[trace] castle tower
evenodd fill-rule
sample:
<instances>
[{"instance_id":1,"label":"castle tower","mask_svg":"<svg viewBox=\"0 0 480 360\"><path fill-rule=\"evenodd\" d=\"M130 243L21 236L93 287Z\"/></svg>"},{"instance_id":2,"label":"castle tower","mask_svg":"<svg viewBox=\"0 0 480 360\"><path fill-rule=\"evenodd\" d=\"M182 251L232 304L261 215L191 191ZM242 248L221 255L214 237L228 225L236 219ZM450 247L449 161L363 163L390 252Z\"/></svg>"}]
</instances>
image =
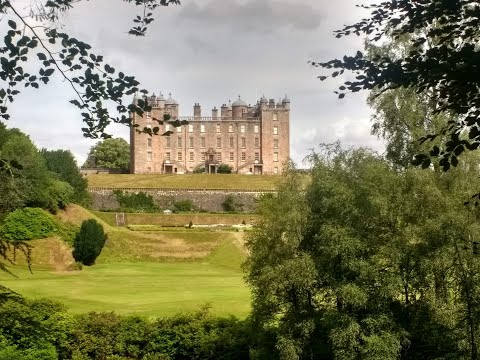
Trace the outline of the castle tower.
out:
<instances>
[{"instance_id":1,"label":"castle tower","mask_svg":"<svg viewBox=\"0 0 480 360\"><path fill-rule=\"evenodd\" d=\"M179 105L177 101L176 100L172 98L171 94L170 92L169 97L166 101L165 99L165 113L170 114L170 116L174 119L176 119L178 116L179 109Z\"/></svg>"},{"instance_id":2,"label":"castle tower","mask_svg":"<svg viewBox=\"0 0 480 360\"><path fill-rule=\"evenodd\" d=\"M244 114L246 114L248 108L248 104L244 101L242 100L240 96L239 96L237 100L231 105L232 109L232 118L235 119L239 119L243 118Z\"/></svg>"},{"instance_id":3,"label":"castle tower","mask_svg":"<svg viewBox=\"0 0 480 360\"><path fill-rule=\"evenodd\" d=\"M194 120L200 120L201 118L201 105L200 107L199 103L195 103L194 107L194 111L193 116L194 116Z\"/></svg>"},{"instance_id":4,"label":"castle tower","mask_svg":"<svg viewBox=\"0 0 480 360\"><path fill-rule=\"evenodd\" d=\"M218 110L215 106L212 110L212 118L213 120L217 120L218 118Z\"/></svg>"}]
</instances>

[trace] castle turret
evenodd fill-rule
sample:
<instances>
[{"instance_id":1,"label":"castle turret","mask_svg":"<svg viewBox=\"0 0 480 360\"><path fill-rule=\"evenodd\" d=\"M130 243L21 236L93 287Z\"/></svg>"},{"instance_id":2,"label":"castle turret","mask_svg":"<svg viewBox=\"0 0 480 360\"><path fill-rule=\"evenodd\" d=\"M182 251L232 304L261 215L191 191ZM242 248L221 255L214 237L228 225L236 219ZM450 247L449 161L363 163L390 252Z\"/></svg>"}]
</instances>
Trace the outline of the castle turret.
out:
<instances>
[{"instance_id":1,"label":"castle turret","mask_svg":"<svg viewBox=\"0 0 480 360\"><path fill-rule=\"evenodd\" d=\"M165 99L165 109L167 113L169 113L175 120L178 116L178 102L174 99L172 97L170 92L169 97L166 101Z\"/></svg>"},{"instance_id":2,"label":"castle turret","mask_svg":"<svg viewBox=\"0 0 480 360\"><path fill-rule=\"evenodd\" d=\"M268 104L267 98L263 95L260 100L260 110L265 110L267 108Z\"/></svg>"},{"instance_id":3,"label":"castle turret","mask_svg":"<svg viewBox=\"0 0 480 360\"><path fill-rule=\"evenodd\" d=\"M194 120L200 120L201 118L201 105L200 107L199 103L195 103L194 108Z\"/></svg>"},{"instance_id":4,"label":"castle turret","mask_svg":"<svg viewBox=\"0 0 480 360\"><path fill-rule=\"evenodd\" d=\"M157 104L160 109L164 109L165 107L165 100L162 93L160 91L160 95L157 98Z\"/></svg>"},{"instance_id":5,"label":"castle turret","mask_svg":"<svg viewBox=\"0 0 480 360\"><path fill-rule=\"evenodd\" d=\"M248 104L244 101L242 100L240 96L239 96L237 100L231 105L232 109L232 118L235 119L241 119L246 112L248 108Z\"/></svg>"},{"instance_id":6,"label":"castle turret","mask_svg":"<svg viewBox=\"0 0 480 360\"><path fill-rule=\"evenodd\" d=\"M221 119L226 119L228 116L228 108L226 104L222 104L221 109Z\"/></svg>"},{"instance_id":7,"label":"castle turret","mask_svg":"<svg viewBox=\"0 0 480 360\"><path fill-rule=\"evenodd\" d=\"M285 109L290 109L290 100L287 96L286 94L283 100L282 99L282 104Z\"/></svg>"},{"instance_id":8,"label":"castle turret","mask_svg":"<svg viewBox=\"0 0 480 360\"><path fill-rule=\"evenodd\" d=\"M232 119L232 105L230 99L228 104L227 111L227 117L228 119Z\"/></svg>"}]
</instances>

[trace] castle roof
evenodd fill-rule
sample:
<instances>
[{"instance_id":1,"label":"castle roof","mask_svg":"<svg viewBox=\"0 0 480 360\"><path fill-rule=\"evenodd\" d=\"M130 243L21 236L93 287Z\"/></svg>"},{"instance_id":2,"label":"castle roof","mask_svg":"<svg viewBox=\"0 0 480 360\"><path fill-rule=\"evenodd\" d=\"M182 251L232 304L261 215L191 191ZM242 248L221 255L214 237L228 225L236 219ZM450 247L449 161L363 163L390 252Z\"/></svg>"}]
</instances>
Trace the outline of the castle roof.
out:
<instances>
[{"instance_id":1,"label":"castle roof","mask_svg":"<svg viewBox=\"0 0 480 360\"><path fill-rule=\"evenodd\" d=\"M290 100L287 96L286 94L284 98L282 101L282 103L290 103Z\"/></svg>"},{"instance_id":2,"label":"castle roof","mask_svg":"<svg viewBox=\"0 0 480 360\"><path fill-rule=\"evenodd\" d=\"M239 97L231 106L233 107L236 106L248 106L246 102L242 100L240 96Z\"/></svg>"},{"instance_id":3,"label":"castle roof","mask_svg":"<svg viewBox=\"0 0 480 360\"><path fill-rule=\"evenodd\" d=\"M171 93L169 93L169 98L165 101L165 105L178 105L178 102L176 100L172 98Z\"/></svg>"}]
</instances>

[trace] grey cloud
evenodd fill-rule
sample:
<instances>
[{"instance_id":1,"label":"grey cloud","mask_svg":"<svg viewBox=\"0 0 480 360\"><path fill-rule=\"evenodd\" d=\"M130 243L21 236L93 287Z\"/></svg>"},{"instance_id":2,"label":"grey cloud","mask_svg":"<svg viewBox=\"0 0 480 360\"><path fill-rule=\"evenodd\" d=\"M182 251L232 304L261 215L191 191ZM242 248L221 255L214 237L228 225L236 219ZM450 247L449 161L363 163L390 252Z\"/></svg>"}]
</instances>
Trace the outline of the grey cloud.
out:
<instances>
[{"instance_id":1,"label":"grey cloud","mask_svg":"<svg viewBox=\"0 0 480 360\"><path fill-rule=\"evenodd\" d=\"M199 24L209 25L216 24L228 24L236 33L247 32L273 32L282 27L290 27L300 30L312 30L318 28L321 22L321 15L310 5L306 3L265 0L251 0L241 3L237 1L213 0L204 5L199 5L194 2L185 5L179 15L180 22L195 22Z\"/></svg>"}]
</instances>

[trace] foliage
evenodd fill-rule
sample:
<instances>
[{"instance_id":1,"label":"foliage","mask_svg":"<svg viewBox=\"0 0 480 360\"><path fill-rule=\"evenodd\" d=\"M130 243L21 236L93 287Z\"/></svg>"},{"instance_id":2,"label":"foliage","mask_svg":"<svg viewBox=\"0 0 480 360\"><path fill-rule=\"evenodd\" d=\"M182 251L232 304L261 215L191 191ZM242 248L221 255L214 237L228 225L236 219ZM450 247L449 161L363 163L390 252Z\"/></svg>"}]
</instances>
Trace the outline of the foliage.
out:
<instances>
[{"instance_id":1,"label":"foliage","mask_svg":"<svg viewBox=\"0 0 480 360\"><path fill-rule=\"evenodd\" d=\"M193 210L194 206L192 200L188 199L184 199L186 200L180 200L176 201L173 205L173 211L176 212L189 212Z\"/></svg>"},{"instance_id":2,"label":"foliage","mask_svg":"<svg viewBox=\"0 0 480 360\"><path fill-rule=\"evenodd\" d=\"M4 29L4 44L2 48L0 79L3 83L0 93L1 104L0 114L3 118L9 119L8 106L20 92L22 87L38 88L51 80L54 74L71 86L74 97L70 102L80 109L85 126L82 130L87 137L108 137L104 129L111 123L132 125L131 113L142 115L144 111L150 111L151 107L144 99L135 104L124 105L124 96L132 95L139 91L144 94L149 93L139 88L139 83L134 77L117 70L104 61L103 56L94 53L90 45L63 32L60 20L77 2L76 0L60 0L36 1L25 7L11 1L1 0L0 11L3 15ZM179 0L154 0L138 1L128 0L126 1L142 8L141 14L134 19L135 24L129 33L138 36L145 35L148 24L153 21L153 10L160 6L166 6L170 4L179 4ZM114 116L108 109L114 107L119 116ZM159 133L157 127L148 133ZM28 69L23 65L27 60L29 64Z\"/></svg>"},{"instance_id":3,"label":"foliage","mask_svg":"<svg viewBox=\"0 0 480 360\"><path fill-rule=\"evenodd\" d=\"M432 129L433 133L422 137L421 141L434 140L445 135L448 139L440 146L434 145L428 153L418 154L414 163L427 168L433 158L438 157L440 166L445 170L458 165L459 161L458 156L468 150L478 149L480 142L480 97L477 87L478 82L475 76L480 51L477 45L477 22L480 17L477 4L468 0L450 1L417 1L403 0L397 1L389 0L363 7L371 10L370 16L355 24L347 26L336 32L336 37L365 34L369 42L378 42L390 37L397 39L403 38L407 42L408 53L401 57L396 57L392 53L380 54L372 58L367 58L360 50L353 56L349 56L325 62L313 62L312 65L334 70L330 75L335 78L347 71L357 75L353 81L347 81L338 89L339 98L345 97L346 93L377 89L377 94L387 93L393 89L413 89L429 98L434 113L454 116L440 129ZM321 75L319 79L324 80L328 77Z\"/></svg>"},{"instance_id":4,"label":"foliage","mask_svg":"<svg viewBox=\"0 0 480 360\"><path fill-rule=\"evenodd\" d=\"M107 236L104 232L102 225L92 218L88 220L84 220L81 225L80 230L77 234L74 240L73 252L73 256L75 260L85 265L90 266L94 264L96 259L100 254L107 238Z\"/></svg>"},{"instance_id":5,"label":"foliage","mask_svg":"<svg viewBox=\"0 0 480 360\"><path fill-rule=\"evenodd\" d=\"M88 184L86 179L81 175L73 155L69 150L52 150L42 149L41 153L46 163L48 170L56 174L60 180L69 184L73 189L73 194L71 197L71 201L84 206L90 204L90 196L87 190Z\"/></svg>"},{"instance_id":6,"label":"foliage","mask_svg":"<svg viewBox=\"0 0 480 360\"><path fill-rule=\"evenodd\" d=\"M233 213L242 211L243 204L239 202L235 196L231 194L228 194L225 198L224 202L222 202L222 207L225 212Z\"/></svg>"},{"instance_id":7,"label":"foliage","mask_svg":"<svg viewBox=\"0 0 480 360\"><path fill-rule=\"evenodd\" d=\"M131 193L120 191L115 191L114 193L118 202L121 207L117 210L124 212L141 213L145 212L149 213L156 212L160 211L159 207L155 204L153 197L145 192Z\"/></svg>"},{"instance_id":8,"label":"foliage","mask_svg":"<svg viewBox=\"0 0 480 360\"><path fill-rule=\"evenodd\" d=\"M54 235L58 230L54 220L51 215L50 215L43 210L38 208L25 208L23 209L18 209L6 216L3 226L0 229L0 237L7 240L14 241L20 241L45 238Z\"/></svg>"},{"instance_id":9,"label":"foliage","mask_svg":"<svg viewBox=\"0 0 480 360\"><path fill-rule=\"evenodd\" d=\"M122 138L110 138L99 142L95 146L91 147L88 158L83 167L88 168L102 168L115 169L128 170L130 161L130 147L127 141Z\"/></svg>"},{"instance_id":10,"label":"foliage","mask_svg":"<svg viewBox=\"0 0 480 360\"><path fill-rule=\"evenodd\" d=\"M220 164L217 168L217 173L220 174L228 174L232 173L233 168L227 164Z\"/></svg>"},{"instance_id":11,"label":"foliage","mask_svg":"<svg viewBox=\"0 0 480 360\"><path fill-rule=\"evenodd\" d=\"M194 174L201 174L205 173L206 170L204 165L199 165L195 167L193 171Z\"/></svg>"},{"instance_id":12,"label":"foliage","mask_svg":"<svg viewBox=\"0 0 480 360\"><path fill-rule=\"evenodd\" d=\"M480 259L475 253L478 231L478 208L464 208L460 203L478 183L469 180L479 177L476 157L466 157L459 168L446 174L431 170L404 169L398 172L384 159L364 149L343 151L337 146L326 146L321 154L313 154L310 159L313 163L311 184L305 184L292 169L287 172L277 194L265 198L259 205L263 220L247 236L247 247L250 253L245 266L253 297L253 318L264 327L278 327L277 345L282 359L333 358L343 359L360 358L376 359L463 358L477 359L477 345L480 338L480 313L476 310L480 300Z\"/></svg>"}]
</instances>

